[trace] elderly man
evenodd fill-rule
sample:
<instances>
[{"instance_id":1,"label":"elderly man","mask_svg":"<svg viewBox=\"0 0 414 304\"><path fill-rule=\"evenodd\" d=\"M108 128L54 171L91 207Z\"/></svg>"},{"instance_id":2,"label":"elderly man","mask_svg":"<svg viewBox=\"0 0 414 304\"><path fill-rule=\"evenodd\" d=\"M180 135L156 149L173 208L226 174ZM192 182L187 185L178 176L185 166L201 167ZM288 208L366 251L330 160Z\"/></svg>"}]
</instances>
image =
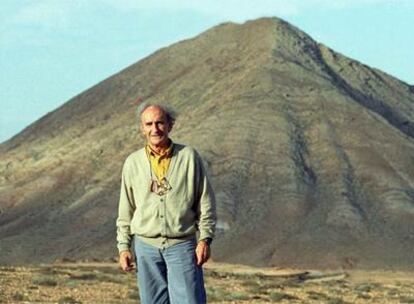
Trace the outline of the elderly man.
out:
<instances>
[{"instance_id":1,"label":"elderly man","mask_svg":"<svg viewBox=\"0 0 414 304\"><path fill-rule=\"evenodd\" d=\"M126 272L134 269L132 261L132 249L134 252L141 303L206 303L206 298L203 278L202 265L210 258L210 245L214 236L216 217L215 198L200 156L193 148L172 142L169 136L175 121L175 113L161 105L142 104L138 109L141 125L141 130L146 139L146 146L128 156L123 167L119 206L119 213L116 223L120 266ZM198 231L198 242L195 238Z\"/></svg>"}]
</instances>

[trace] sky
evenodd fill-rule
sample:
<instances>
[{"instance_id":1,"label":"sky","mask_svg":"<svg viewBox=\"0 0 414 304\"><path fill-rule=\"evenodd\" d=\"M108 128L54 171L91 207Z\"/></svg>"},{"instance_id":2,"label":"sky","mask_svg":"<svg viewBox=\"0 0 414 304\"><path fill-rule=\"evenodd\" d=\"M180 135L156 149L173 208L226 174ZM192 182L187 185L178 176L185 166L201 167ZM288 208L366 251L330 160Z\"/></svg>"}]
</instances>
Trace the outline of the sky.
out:
<instances>
[{"instance_id":1,"label":"sky","mask_svg":"<svg viewBox=\"0 0 414 304\"><path fill-rule=\"evenodd\" d=\"M262 17L279 17L303 30L314 39L343 54L370 66L377 68L409 84L414 85L414 73L413 58L414 40L412 30L414 26L414 0L201 0L1 0L0 5L0 142L7 140L33 122L85 90L163 47L194 36L218 24L230 21L239 23Z\"/></svg>"}]
</instances>

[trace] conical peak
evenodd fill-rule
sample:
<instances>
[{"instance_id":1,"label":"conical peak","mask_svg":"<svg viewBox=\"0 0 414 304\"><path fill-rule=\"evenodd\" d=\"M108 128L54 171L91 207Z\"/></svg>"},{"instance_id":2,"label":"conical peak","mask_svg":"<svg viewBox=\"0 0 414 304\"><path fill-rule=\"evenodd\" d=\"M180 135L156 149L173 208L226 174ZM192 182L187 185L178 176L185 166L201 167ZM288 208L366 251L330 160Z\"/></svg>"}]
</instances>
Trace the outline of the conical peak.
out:
<instances>
[{"instance_id":1,"label":"conical peak","mask_svg":"<svg viewBox=\"0 0 414 304\"><path fill-rule=\"evenodd\" d=\"M243 51L247 48L252 52L258 51L268 53L275 51L276 55L283 57L291 61L301 61L303 56L308 57L310 54L312 58L306 58L305 60L315 61L313 54L319 53L317 43L308 35L296 27L285 21L276 17L265 17L260 19L250 20L243 23L231 23L229 22L218 25L206 31L191 41L195 40L210 47L237 45L237 50Z\"/></svg>"},{"instance_id":2,"label":"conical peak","mask_svg":"<svg viewBox=\"0 0 414 304\"><path fill-rule=\"evenodd\" d=\"M243 23L225 22L211 28L200 35L200 36L207 35L219 35L228 32L235 35L235 32L252 32L253 35L259 35L263 32L270 32L277 35L297 37L301 39L311 39L308 35L289 23L280 18L274 17L264 17L259 19L249 20Z\"/></svg>"}]
</instances>

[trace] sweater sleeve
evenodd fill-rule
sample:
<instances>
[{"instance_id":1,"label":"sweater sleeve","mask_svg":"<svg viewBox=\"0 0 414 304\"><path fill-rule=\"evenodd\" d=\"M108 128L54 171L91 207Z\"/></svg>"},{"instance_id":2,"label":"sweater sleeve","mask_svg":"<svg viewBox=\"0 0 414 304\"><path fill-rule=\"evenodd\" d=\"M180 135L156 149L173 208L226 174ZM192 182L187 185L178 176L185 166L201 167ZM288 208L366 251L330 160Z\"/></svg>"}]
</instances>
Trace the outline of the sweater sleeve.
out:
<instances>
[{"instance_id":1,"label":"sweater sleeve","mask_svg":"<svg viewBox=\"0 0 414 304\"><path fill-rule=\"evenodd\" d=\"M201 157L196 152L196 165L197 179L196 183L197 187L198 207L198 228L200 232L199 239L202 240L208 238L212 239L214 238L216 222L216 202L215 197L209 178L208 174L203 164Z\"/></svg>"},{"instance_id":2,"label":"sweater sleeve","mask_svg":"<svg viewBox=\"0 0 414 304\"><path fill-rule=\"evenodd\" d=\"M131 222L135 209L135 204L133 192L130 181L129 175L128 162L128 158L124 164L122 171L121 185L119 202L118 211L118 217L116 221L117 231L117 247L119 252L126 250L130 250L131 242L131 233L130 226Z\"/></svg>"}]
</instances>

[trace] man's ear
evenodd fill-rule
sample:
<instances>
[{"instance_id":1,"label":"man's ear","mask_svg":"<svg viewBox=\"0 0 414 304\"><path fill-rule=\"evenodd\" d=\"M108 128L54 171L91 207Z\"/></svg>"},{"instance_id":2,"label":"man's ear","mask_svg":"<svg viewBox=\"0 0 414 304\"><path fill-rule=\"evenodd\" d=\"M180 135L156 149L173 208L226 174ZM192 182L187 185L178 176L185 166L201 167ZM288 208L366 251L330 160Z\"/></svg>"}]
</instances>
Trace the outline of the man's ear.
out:
<instances>
[{"instance_id":1,"label":"man's ear","mask_svg":"<svg viewBox=\"0 0 414 304\"><path fill-rule=\"evenodd\" d=\"M172 128L173 130L174 123L169 123L168 132L171 132Z\"/></svg>"},{"instance_id":2,"label":"man's ear","mask_svg":"<svg viewBox=\"0 0 414 304\"><path fill-rule=\"evenodd\" d=\"M145 136L145 133L142 127L142 125L140 125L139 128L139 133L142 133L140 134Z\"/></svg>"}]
</instances>

